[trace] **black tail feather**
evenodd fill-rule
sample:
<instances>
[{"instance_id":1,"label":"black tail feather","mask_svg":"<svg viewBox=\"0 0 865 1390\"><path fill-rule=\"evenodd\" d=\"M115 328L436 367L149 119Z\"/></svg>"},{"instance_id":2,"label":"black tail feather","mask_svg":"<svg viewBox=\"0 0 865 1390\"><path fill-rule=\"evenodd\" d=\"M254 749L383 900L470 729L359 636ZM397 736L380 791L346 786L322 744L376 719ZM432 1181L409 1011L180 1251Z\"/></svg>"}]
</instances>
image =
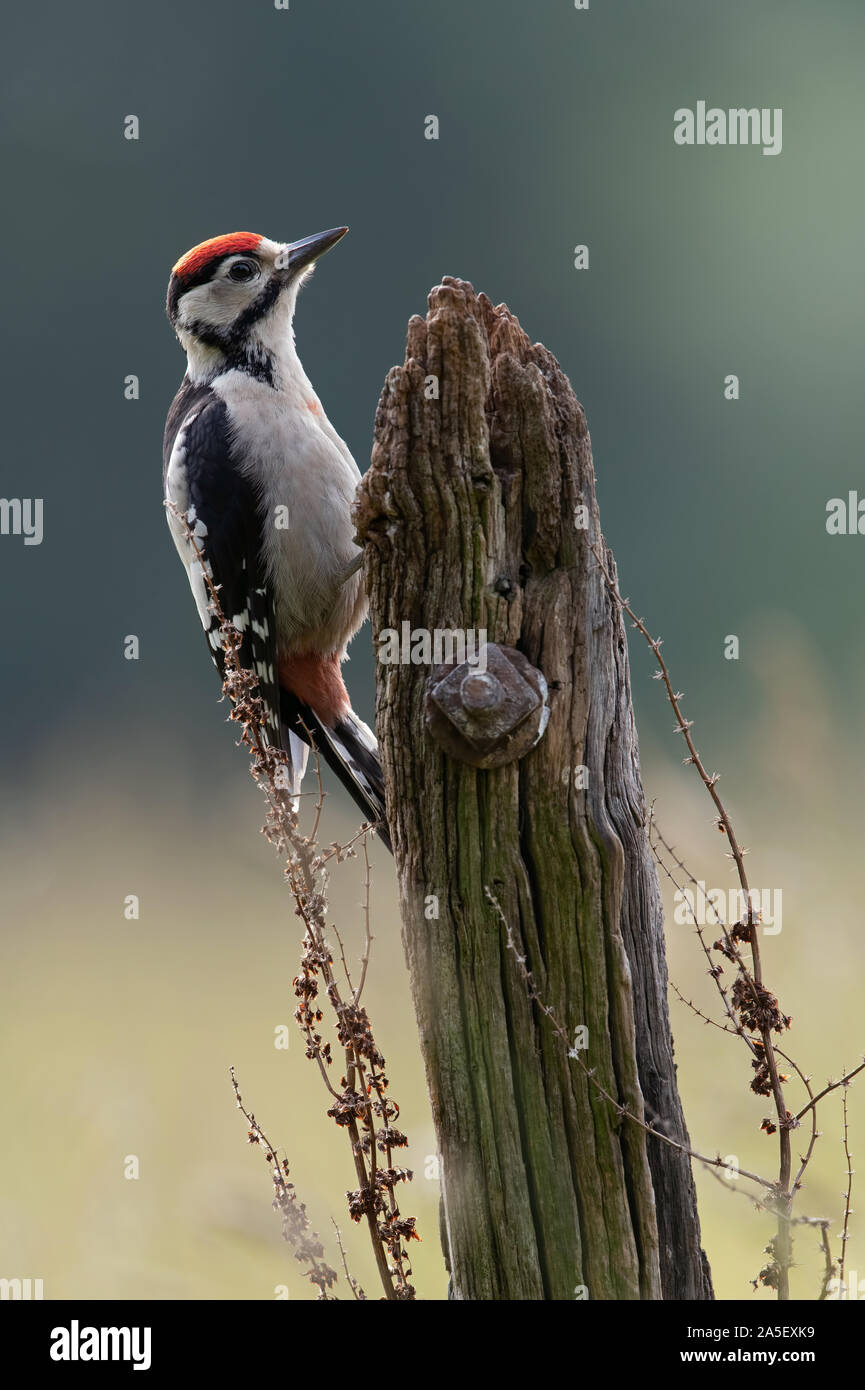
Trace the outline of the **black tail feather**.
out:
<instances>
[{"instance_id":1,"label":"black tail feather","mask_svg":"<svg viewBox=\"0 0 865 1390\"><path fill-rule=\"evenodd\" d=\"M281 720L285 728L309 744L308 730L312 734L317 750L327 765L334 773L367 819L378 823L377 835L392 854L392 846L386 819L384 784L375 736L366 724L351 711L331 729L322 723L311 708L283 689L281 693Z\"/></svg>"}]
</instances>

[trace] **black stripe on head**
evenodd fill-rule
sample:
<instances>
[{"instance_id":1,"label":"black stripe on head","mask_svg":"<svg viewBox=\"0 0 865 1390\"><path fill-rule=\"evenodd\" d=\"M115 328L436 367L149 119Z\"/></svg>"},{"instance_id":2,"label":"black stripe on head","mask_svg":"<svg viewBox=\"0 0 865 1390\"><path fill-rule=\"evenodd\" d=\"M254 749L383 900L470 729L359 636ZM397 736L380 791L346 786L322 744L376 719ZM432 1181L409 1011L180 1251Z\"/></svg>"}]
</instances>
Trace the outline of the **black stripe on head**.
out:
<instances>
[{"instance_id":1,"label":"black stripe on head","mask_svg":"<svg viewBox=\"0 0 865 1390\"><path fill-rule=\"evenodd\" d=\"M226 360L224 369L241 370L269 385L274 386L274 365L272 356L259 342L250 342L250 334L255 325L272 309L285 286L288 278L284 272L274 271L266 285L253 302L224 330L194 319L185 329L199 341L222 352ZM175 319L178 296L193 286L184 283L175 300ZM169 302L171 298L171 284L169 290ZM199 278L196 283L205 283Z\"/></svg>"},{"instance_id":2,"label":"black stripe on head","mask_svg":"<svg viewBox=\"0 0 865 1390\"><path fill-rule=\"evenodd\" d=\"M274 305L287 282L286 273L276 271L254 301L226 328L218 328L196 319L187 325L187 331L206 345L218 348L229 356L235 353L244 345L252 327L266 315ZM184 285L181 293L192 287Z\"/></svg>"},{"instance_id":3,"label":"black stripe on head","mask_svg":"<svg viewBox=\"0 0 865 1390\"><path fill-rule=\"evenodd\" d=\"M224 335L230 346L236 347L247 338L252 327L272 309L282 291L286 286L288 279L286 272L275 270L259 295L233 323Z\"/></svg>"},{"instance_id":4,"label":"black stripe on head","mask_svg":"<svg viewBox=\"0 0 865 1390\"><path fill-rule=\"evenodd\" d=\"M166 300L166 313L172 327L176 327L178 312L179 298L186 288L181 281L177 274L173 272L169 281Z\"/></svg>"}]
</instances>

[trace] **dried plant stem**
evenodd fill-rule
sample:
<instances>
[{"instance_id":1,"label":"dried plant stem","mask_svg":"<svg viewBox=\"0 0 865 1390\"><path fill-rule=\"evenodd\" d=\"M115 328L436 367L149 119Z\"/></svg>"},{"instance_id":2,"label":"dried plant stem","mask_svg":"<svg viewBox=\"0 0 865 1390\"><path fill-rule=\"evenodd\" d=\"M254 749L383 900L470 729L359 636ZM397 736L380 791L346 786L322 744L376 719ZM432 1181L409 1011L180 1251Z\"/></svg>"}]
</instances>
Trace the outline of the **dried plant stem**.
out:
<instances>
[{"instance_id":1,"label":"dried plant stem","mask_svg":"<svg viewBox=\"0 0 865 1390\"><path fill-rule=\"evenodd\" d=\"M372 938L370 912L371 872L366 836L363 840L363 849L365 865L363 914L364 917L365 935L364 951L361 961L361 973L358 985L353 996L353 1004L358 1005L366 982L367 970L371 953Z\"/></svg>"},{"instance_id":2,"label":"dried plant stem","mask_svg":"<svg viewBox=\"0 0 865 1390\"><path fill-rule=\"evenodd\" d=\"M834 1274L835 1266L831 1250L827 1223L823 1227L821 1233L821 1246L824 1256L824 1272L820 1292L818 1296L818 1301L825 1301L828 1295L830 1285Z\"/></svg>"},{"instance_id":3,"label":"dried plant stem","mask_svg":"<svg viewBox=\"0 0 865 1390\"><path fill-rule=\"evenodd\" d=\"M842 1092L843 1147L847 1166L846 1170L847 1183L844 1195L843 1222L840 1238L841 1250L838 1267L838 1274L842 1296L845 1291L845 1277L847 1246L849 1235L849 1222L852 1208L851 1203L854 1171L852 1167L852 1157L849 1144L848 1107L848 1094L846 1084Z\"/></svg>"},{"instance_id":4,"label":"dried plant stem","mask_svg":"<svg viewBox=\"0 0 865 1390\"><path fill-rule=\"evenodd\" d=\"M839 1087L846 1086L859 1074L865 1069L865 1058L861 1063L851 1070L844 1073L835 1081L831 1081L820 1091L799 1111L795 1117L800 1122L803 1117L827 1095Z\"/></svg>"},{"instance_id":5,"label":"dried plant stem","mask_svg":"<svg viewBox=\"0 0 865 1390\"><path fill-rule=\"evenodd\" d=\"M597 547L590 543L590 547L607 585L608 591L648 644L659 665L658 677L662 680L677 722L675 729L684 739L688 752L685 762L694 766L715 807L719 825L725 832L747 907L748 943L751 949L752 969L750 973L742 970L743 978L753 997L756 1015L762 1015L762 962L748 878L744 862L745 850L740 846L727 810L716 788L718 774L708 774L691 735L693 722L685 718L680 708L681 693L674 690L668 668L660 650L662 641L653 637L622 595ZM793 1194L791 1190L792 1162L791 1129L796 1123L787 1108L776 1057L770 1024L762 1021L759 1028L777 1117L780 1156L777 1188L778 1224L774 1253L777 1270L777 1291L779 1300L789 1300L789 1270L792 1260L789 1218L791 1214Z\"/></svg>"},{"instance_id":6,"label":"dried plant stem","mask_svg":"<svg viewBox=\"0 0 865 1390\"><path fill-rule=\"evenodd\" d=\"M366 1010L361 1007L346 970L351 1002L345 1002L333 969L333 958L326 940L326 863L355 856L355 841L363 839L366 868L366 944L361 987L365 977L371 939L369 924L369 861L365 844L370 825L363 826L346 846L335 844L321 854L316 839L324 798L319 759L311 730L305 730L315 758L318 792L312 837L301 833L292 796L285 788L286 752L268 739L264 703L252 693L259 683L255 673L242 668L239 656L244 637L226 618L202 548L184 516L173 504L170 508L184 527L187 541L196 552L219 628L224 670L223 690L232 703L230 718L242 726L241 741L252 754L251 771L269 806L263 833L285 860L285 875L305 930L300 972L293 982L299 1002L295 1016L305 1037L307 1057L315 1061L333 1103L327 1114L348 1133L359 1189L347 1194L350 1218L366 1221L385 1297L390 1300L413 1300L416 1295L410 1280L411 1271L403 1241L417 1238L414 1217L401 1217L395 1196L396 1183L411 1181L411 1171L393 1167L392 1149L407 1145L407 1138L390 1123L399 1113L397 1105L386 1096L385 1060L375 1044ZM323 1015L318 1003L321 983L336 1018L337 1035L344 1050L345 1074L339 1091L330 1082L331 1048L317 1031ZM251 1122L251 1142L267 1142ZM387 1165L383 1170L377 1163L377 1148L385 1155ZM382 1117L383 1127L376 1131L375 1116Z\"/></svg>"},{"instance_id":7,"label":"dried plant stem","mask_svg":"<svg viewBox=\"0 0 865 1390\"><path fill-rule=\"evenodd\" d=\"M755 1057L761 1056L757 1047L738 1022L729 1004L726 991L721 984L694 910L688 904L697 937L710 965L709 975L713 978L732 1026L720 1023L708 1016L680 991L672 980L670 985L680 1000L705 1022L729 1034L742 1037ZM693 886L699 887L698 882L660 832L652 808L649 821L649 836L656 860L687 903L682 887L664 861L657 848L658 841ZM791 1193L798 1191L818 1137L816 1109L811 1105L812 1126L809 1145L792 1185ZM796 1072L813 1103L814 1095L810 1081L793 1058L776 1045L775 1050ZM725 927L711 899L707 897L706 901L724 935L730 954L735 954L738 963L741 958Z\"/></svg>"},{"instance_id":8,"label":"dried plant stem","mask_svg":"<svg viewBox=\"0 0 865 1390\"><path fill-rule=\"evenodd\" d=\"M282 1214L282 1236L294 1248L297 1260L310 1266L306 1276L319 1290L319 1300L336 1301L329 1292L337 1280L336 1272L323 1261L324 1249L316 1232L311 1230L305 1204L299 1203L293 1184L288 1181L289 1167L286 1157L279 1163L277 1153L253 1115L243 1104L233 1065L230 1074L237 1106L248 1122L248 1142L261 1146L270 1169L274 1190L273 1208Z\"/></svg>"},{"instance_id":9,"label":"dried plant stem","mask_svg":"<svg viewBox=\"0 0 865 1390\"><path fill-rule=\"evenodd\" d=\"M364 1009L343 1000L324 934L325 901L319 878L325 857L315 853L315 845L295 835L291 838L294 853L285 871L306 931L301 971L294 984L299 1001L297 1017L307 1041L307 1055L316 1061L336 1104L328 1112L348 1133L359 1187L349 1198L349 1210L354 1220L365 1218L370 1234L375 1260L387 1300L414 1298L414 1290L409 1281L410 1269L400 1239L414 1237L413 1218L401 1219L393 1191L396 1181L409 1181L410 1173L392 1167L389 1116L397 1107L384 1096L388 1083L381 1068L384 1061L376 1048ZM317 1004L319 974L337 1018L338 1034L344 1046L345 1076L341 1092L332 1086L325 1070L330 1064L329 1046L324 1046L315 1026L322 1016ZM380 1144L387 1157L387 1169L381 1174L377 1162L377 1148ZM377 1107L386 1122L383 1130L375 1131L375 1115ZM340 846L332 851L342 857L351 850ZM383 1212L387 1211L383 1227L378 1224Z\"/></svg>"},{"instance_id":10,"label":"dried plant stem","mask_svg":"<svg viewBox=\"0 0 865 1390\"><path fill-rule=\"evenodd\" d=\"M696 914L692 909L691 914L694 929L710 967L708 973L714 982L723 1006L732 1026L731 1030L744 1041L753 1055L758 1053L754 1043L736 1017L728 998L728 992L720 982L720 974L711 955L711 949L706 942L701 925L697 919ZM687 903L682 886L664 860L657 847L658 841L695 888L700 885L664 838L659 829L652 808L649 818L649 841L658 865ZM726 926L715 909L714 903L707 899L718 926L721 930L730 956L736 959L741 972L747 975L741 955Z\"/></svg>"},{"instance_id":11,"label":"dried plant stem","mask_svg":"<svg viewBox=\"0 0 865 1390\"><path fill-rule=\"evenodd\" d=\"M346 1252L343 1244L340 1230L335 1220L331 1217L346 1279L356 1301L366 1301L366 1296L361 1285L351 1274L348 1266Z\"/></svg>"},{"instance_id":12,"label":"dried plant stem","mask_svg":"<svg viewBox=\"0 0 865 1390\"><path fill-rule=\"evenodd\" d=\"M759 1196L737 1187L734 1181L730 1181L730 1170L728 1164L726 1177L714 1167L705 1169L710 1176L727 1191L740 1195L753 1204L756 1209L776 1217L777 1213L776 1207L770 1202L763 1201ZM828 1228L831 1224L830 1218L799 1215L790 1218L790 1225L800 1225L812 1227Z\"/></svg>"},{"instance_id":13,"label":"dried plant stem","mask_svg":"<svg viewBox=\"0 0 865 1390\"><path fill-rule=\"evenodd\" d=\"M800 1166L793 1182L791 1191L794 1195L801 1187L803 1176L812 1156L820 1132L817 1127L817 1109L812 1105L810 1110L811 1118L811 1132L807 1149L805 1155L801 1157ZM793 1059L779 1048L777 1053L792 1066L804 1085L809 1097L813 1102L813 1090L810 1084L810 1078L805 1075Z\"/></svg>"},{"instance_id":14,"label":"dried plant stem","mask_svg":"<svg viewBox=\"0 0 865 1390\"><path fill-rule=\"evenodd\" d=\"M618 1115L631 1121L649 1135L712 1168L727 1169L728 1165L718 1156L711 1158L668 1136L635 1114L608 1092L579 1054L570 1044L570 1040L551 1007L544 1002L537 991L532 973L527 966L526 957L519 952L510 926L498 900L489 887L485 886L484 891L488 900L496 912L505 931L507 947L514 956L527 987L529 997L549 1020L553 1030L563 1043L569 1058L575 1062L597 1092L614 1107ZM758 1184L773 1193L777 1193L777 1185L770 1180L744 1169L738 1169L740 1175Z\"/></svg>"}]
</instances>

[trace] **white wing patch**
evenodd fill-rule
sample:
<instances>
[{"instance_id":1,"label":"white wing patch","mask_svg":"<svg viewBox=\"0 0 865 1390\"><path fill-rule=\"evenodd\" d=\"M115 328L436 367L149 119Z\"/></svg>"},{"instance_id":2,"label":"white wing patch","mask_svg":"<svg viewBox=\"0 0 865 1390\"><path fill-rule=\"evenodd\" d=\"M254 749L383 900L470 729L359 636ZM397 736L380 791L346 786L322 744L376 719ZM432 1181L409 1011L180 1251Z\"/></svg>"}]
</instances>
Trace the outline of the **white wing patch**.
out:
<instances>
[{"instance_id":1,"label":"white wing patch","mask_svg":"<svg viewBox=\"0 0 865 1390\"><path fill-rule=\"evenodd\" d=\"M220 646L219 633L209 631L213 623L213 614L205 574L212 580L213 576L209 563L202 564L195 547L188 538L183 524L170 507L167 510L168 525L178 553L184 565L199 616L213 650ZM186 513L187 523L195 538L202 541L209 533L203 520L197 517L195 507L188 507L188 486L186 472L186 430L197 417L197 411L190 414L178 432L170 457L166 477L166 500L173 503L181 513Z\"/></svg>"},{"instance_id":2,"label":"white wing patch","mask_svg":"<svg viewBox=\"0 0 865 1390\"><path fill-rule=\"evenodd\" d=\"M292 768L292 786L293 808L296 814L299 807L299 798L302 782L305 774L310 748L293 732L289 730L289 752Z\"/></svg>"}]
</instances>

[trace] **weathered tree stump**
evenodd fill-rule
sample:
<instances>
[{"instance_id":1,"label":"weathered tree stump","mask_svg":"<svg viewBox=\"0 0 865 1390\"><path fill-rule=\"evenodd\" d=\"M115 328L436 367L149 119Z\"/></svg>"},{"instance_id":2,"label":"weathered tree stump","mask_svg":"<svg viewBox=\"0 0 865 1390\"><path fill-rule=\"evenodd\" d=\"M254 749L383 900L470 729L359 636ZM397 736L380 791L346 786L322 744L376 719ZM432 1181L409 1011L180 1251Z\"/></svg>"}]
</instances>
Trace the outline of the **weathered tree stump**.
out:
<instances>
[{"instance_id":1,"label":"weathered tree stump","mask_svg":"<svg viewBox=\"0 0 865 1390\"><path fill-rule=\"evenodd\" d=\"M407 957L442 1164L442 1235L453 1297L475 1299L711 1299L689 1159L617 1113L573 1061L531 992L486 888L495 895L541 999L568 1033L588 1028L587 1062L607 1092L684 1144L689 1143L676 1085L667 1003L662 910L647 834L623 624L590 550L594 543L614 566L601 534L589 436L583 410L552 354L528 339L515 318L461 281L447 278L430 293L428 318L409 322L405 364L390 371L378 406L372 464L359 490L356 513L376 641L388 631L486 630L489 642L516 649L547 679L550 721L539 743L519 759L481 770L446 752L425 724L430 665L409 661L379 663L376 707Z\"/></svg>"}]
</instances>

